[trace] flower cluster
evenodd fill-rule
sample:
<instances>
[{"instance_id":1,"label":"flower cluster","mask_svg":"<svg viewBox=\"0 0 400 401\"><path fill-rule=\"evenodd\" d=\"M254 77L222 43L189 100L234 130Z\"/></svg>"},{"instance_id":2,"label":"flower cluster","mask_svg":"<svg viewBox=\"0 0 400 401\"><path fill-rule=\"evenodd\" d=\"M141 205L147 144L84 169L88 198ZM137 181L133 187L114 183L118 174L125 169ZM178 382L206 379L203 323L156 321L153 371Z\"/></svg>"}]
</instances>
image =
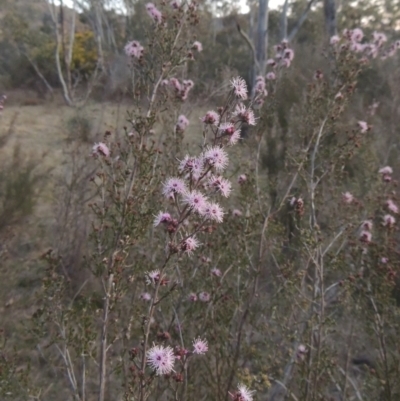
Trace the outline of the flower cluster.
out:
<instances>
[{"instance_id":1,"label":"flower cluster","mask_svg":"<svg viewBox=\"0 0 400 401\"><path fill-rule=\"evenodd\" d=\"M143 56L144 49L140 44L138 41L132 41L127 43L124 49L125 50L125 54L130 57L134 57L138 59L141 59Z\"/></svg>"},{"instance_id":2,"label":"flower cluster","mask_svg":"<svg viewBox=\"0 0 400 401\"><path fill-rule=\"evenodd\" d=\"M194 84L192 80L184 80L181 82L176 78L175 78L168 79L164 79L162 82L162 86L172 88L173 91L176 97L181 100L184 101L188 98L188 95L191 89L193 88Z\"/></svg>"},{"instance_id":3,"label":"flower cluster","mask_svg":"<svg viewBox=\"0 0 400 401\"><path fill-rule=\"evenodd\" d=\"M383 59L390 57L393 57L400 48L400 41L398 40L391 44L387 49L383 49L383 45L388 41L387 36L383 33L374 31L370 42L366 42L363 31L359 28L352 29L354 30L345 29L341 37L337 35L332 36L329 43L336 48L340 43L341 49L347 48L356 53L363 55L364 57L375 58L379 56Z\"/></svg>"},{"instance_id":4,"label":"flower cluster","mask_svg":"<svg viewBox=\"0 0 400 401\"><path fill-rule=\"evenodd\" d=\"M284 67L289 68L294 58L294 52L289 46L288 41L284 40L279 44L274 46L275 53L275 57L267 60L267 65L273 68L280 67Z\"/></svg>"},{"instance_id":5,"label":"flower cluster","mask_svg":"<svg viewBox=\"0 0 400 401\"><path fill-rule=\"evenodd\" d=\"M152 19L152 20L158 24L161 24L163 18L161 12L157 9L153 3L147 3L146 6L146 10L148 14Z\"/></svg>"}]
</instances>

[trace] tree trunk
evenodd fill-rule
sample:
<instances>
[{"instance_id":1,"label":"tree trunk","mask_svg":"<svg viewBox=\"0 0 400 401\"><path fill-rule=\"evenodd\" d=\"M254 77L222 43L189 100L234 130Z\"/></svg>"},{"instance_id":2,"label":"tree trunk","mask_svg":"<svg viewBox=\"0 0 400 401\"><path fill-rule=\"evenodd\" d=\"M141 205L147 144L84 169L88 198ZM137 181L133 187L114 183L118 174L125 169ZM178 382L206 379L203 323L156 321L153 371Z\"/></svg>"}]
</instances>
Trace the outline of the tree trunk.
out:
<instances>
[{"instance_id":1,"label":"tree trunk","mask_svg":"<svg viewBox=\"0 0 400 401\"><path fill-rule=\"evenodd\" d=\"M266 56L268 44L268 16L269 0L259 0L259 9L258 22L256 36L256 56L259 66L259 70L256 74L264 76L266 73Z\"/></svg>"},{"instance_id":2,"label":"tree trunk","mask_svg":"<svg viewBox=\"0 0 400 401\"><path fill-rule=\"evenodd\" d=\"M281 41L287 39L287 14L288 10L289 0L285 0L285 3L284 3L281 15L280 24L280 37Z\"/></svg>"},{"instance_id":3,"label":"tree trunk","mask_svg":"<svg viewBox=\"0 0 400 401\"><path fill-rule=\"evenodd\" d=\"M325 24L327 32L329 35L331 37L337 34L337 30L336 11L336 5L335 0L324 0L324 8Z\"/></svg>"}]
</instances>

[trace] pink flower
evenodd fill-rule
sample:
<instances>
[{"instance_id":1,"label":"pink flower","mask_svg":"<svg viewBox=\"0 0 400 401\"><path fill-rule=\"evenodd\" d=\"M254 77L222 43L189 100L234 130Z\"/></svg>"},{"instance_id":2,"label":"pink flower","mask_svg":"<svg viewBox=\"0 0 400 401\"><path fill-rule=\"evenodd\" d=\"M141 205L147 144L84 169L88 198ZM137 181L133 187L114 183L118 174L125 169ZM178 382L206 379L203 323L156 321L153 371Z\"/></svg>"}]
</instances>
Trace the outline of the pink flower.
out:
<instances>
[{"instance_id":1,"label":"pink flower","mask_svg":"<svg viewBox=\"0 0 400 401\"><path fill-rule=\"evenodd\" d=\"M397 214L399 210L397 205L391 200L389 199L388 201L387 199L386 206L390 212Z\"/></svg>"},{"instance_id":2,"label":"pink flower","mask_svg":"<svg viewBox=\"0 0 400 401\"><path fill-rule=\"evenodd\" d=\"M364 121L358 121L358 126L360 127L361 133L363 133L367 132L369 128L368 124Z\"/></svg>"},{"instance_id":3,"label":"pink flower","mask_svg":"<svg viewBox=\"0 0 400 401\"><path fill-rule=\"evenodd\" d=\"M254 88L256 93L264 93L266 84L265 85L265 80L262 76L258 76L256 79L255 88Z\"/></svg>"},{"instance_id":4,"label":"pink flower","mask_svg":"<svg viewBox=\"0 0 400 401\"><path fill-rule=\"evenodd\" d=\"M238 217L242 216L242 212L240 210L236 209L235 208L232 212L232 214L234 217Z\"/></svg>"},{"instance_id":5,"label":"pink flower","mask_svg":"<svg viewBox=\"0 0 400 401\"><path fill-rule=\"evenodd\" d=\"M216 171L222 171L227 167L228 161L228 157L225 151L221 148L217 146L213 147L211 147L206 150L204 154L204 159L208 164L216 169Z\"/></svg>"},{"instance_id":6,"label":"pink flower","mask_svg":"<svg viewBox=\"0 0 400 401\"><path fill-rule=\"evenodd\" d=\"M205 123L205 124L216 125L218 124L220 120L220 116L214 111L208 111L205 116L201 118L201 121Z\"/></svg>"},{"instance_id":7,"label":"pink flower","mask_svg":"<svg viewBox=\"0 0 400 401\"><path fill-rule=\"evenodd\" d=\"M269 80L275 80L276 78L276 74L274 72L270 72L266 74L266 79Z\"/></svg>"},{"instance_id":8,"label":"pink flower","mask_svg":"<svg viewBox=\"0 0 400 401\"><path fill-rule=\"evenodd\" d=\"M391 227L395 224L396 221L394 217L388 214L386 214L383 218L384 222L384 226Z\"/></svg>"},{"instance_id":9,"label":"pink flower","mask_svg":"<svg viewBox=\"0 0 400 401\"><path fill-rule=\"evenodd\" d=\"M108 157L110 155L110 151L106 144L105 144L101 142L99 143L95 143L95 144L92 149L92 151L93 155L100 156Z\"/></svg>"},{"instance_id":10,"label":"pink flower","mask_svg":"<svg viewBox=\"0 0 400 401\"><path fill-rule=\"evenodd\" d=\"M290 62L293 61L294 57L294 51L292 49L288 48L286 48L283 53L283 59L286 59L290 61Z\"/></svg>"},{"instance_id":11,"label":"pink flower","mask_svg":"<svg viewBox=\"0 0 400 401\"><path fill-rule=\"evenodd\" d=\"M333 99L338 100L342 100L343 98L343 94L340 92L338 92L335 96L335 98Z\"/></svg>"},{"instance_id":12,"label":"pink flower","mask_svg":"<svg viewBox=\"0 0 400 401\"><path fill-rule=\"evenodd\" d=\"M187 154L184 159L180 162L178 169L181 173L184 172L188 172L192 174L193 179L195 179L195 180L199 179L204 169L204 160L202 157L194 158L196 157L191 157Z\"/></svg>"},{"instance_id":13,"label":"pink flower","mask_svg":"<svg viewBox=\"0 0 400 401\"><path fill-rule=\"evenodd\" d=\"M198 338L193 341L193 353L196 354L201 355L205 354L208 350L208 345L207 340L203 340L199 338Z\"/></svg>"},{"instance_id":14,"label":"pink flower","mask_svg":"<svg viewBox=\"0 0 400 401\"><path fill-rule=\"evenodd\" d=\"M384 43L387 41L387 37L384 33L376 32L377 31L373 32L373 40L376 46L379 47Z\"/></svg>"},{"instance_id":15,"label":"pink flower","mask_svg":"<svg viewBox=\"0 0 400 401\"><path fill-rule=\"evenodd\" d=\"M209 302L211 298L210 294L207 292L201 292L198 297L201 302Z\"/></svg>"},{"instance_id":16,"label":"pink flower","mask_svg":"<svg viewBox=\"0 0 400 401\"><path fill-rule=\"evenodd\" d=\"M208 183L209 187L222 194L222 196L227 197L228 197L231 191L231 183L227 180L220 176L216 176L212 175L209 180Z\"/></svg>"},{"instance_id":17,"label":"pink flower","mask_svg":"<svg viewBox=\"0 0 400 401\"><path fill-rule=\"evenodd\" d=\"M342 194L342 196L343 202L349 204L353 202L354 198L354 197L350 192L346 192Z\"/></svg>"},{"instance_id":18,"label":"pink flower","mask_svg":"<svg viewBox=\"0 0 400 401\"><path fill-rule=\"evenodd\" d=\"M164 183L163 190L163 195L167 197L172 193L175 194L181 194L181 195L187 192L187 188L183 180L179 178L171 177L173 178L166 179L168 180Z\"/></svg>"},{"instance_id":19,"label":"pink flower","mask_svg":"<svg viewBox=\"0 0 400 401\"><path fill-rule=\"evenodd\" d=\"M169 213L163 212L159 212L157 216L155 217L154 224L153 222L154 227L157 227L159 224L164 223L168 223L171 221L171 217Z\"/></svg>"},{"instance_id":20,"label":"pink flower","mask_svg":"<svg viewBox=\"0 0 400 401\"><path fill-rule=\"evenodd\" d=\"M372 236L371 232L363 230L364 231L361 231L359 238L361 242L367 243L367 244L371 242Z\"/></svg>"},{"instance_id":21,"label":"pink flower","mask_svg":"<svg viewBox=\"0 0 400 401\"><path fill-rule=\"evenodd\" d=\"M161 12L157 9L153 3L147 3L146 5L146 9L148 14L153 20L155 22L159 25L162 21L162 16Z\"/></svg>"},{"instance_id":22,"label":"pink flower","mask_svg":"<svg viewBox=\"0 0 400 401\"><path fill-rule=\"evenodd\" d=\"M333 35L330 39L330 44L333 46L337 44L340 40L339 36L337 35Z\"/></svg>"},{"instance_id":23,"label":"pink flower","mask_svg":"<svg viewBox=\"0 0 400 401\"><path fill-rule=\"evenodd\" d=\"M196 190L193 190L193 191L185 193L184 196L184 203L188 205L190 209L191 209L201 214L203 213L203 210L207 203L207 199L203 194Z\"/></svg>"},{"instance_id":24,"label":"pink flower","mask_svg":"<svg viewBox=\"0 0 400 401\"><path fill-rule=\"evenodd\" d=\"M244 79L240 77L235 77L231 82L232 87L236 96L244 100L247 99L248 95L246 94L248 93L247 89L247 85Z\"/></svg>"},{"instance_id":25,"label":"pink flower","mask_svg":"<svg viewBox=\"0 0 400 401\"><path fill-rule=\"evenodd\" d=\"M382 257L381 259L381 263L386 264L388 263L389 259L386 257Z\"/></svg>"},{"instance_id":26,"label":"pink flower","mask_svg":"<svg viewBox=\"0 0 400 401\"><path fill-rule=\"evenodd\" d=\"M203 49L202 45L199 41L195 41L192 46L192 49L197 50L195 51L201 52Z\"/></svg>"},{"instance_id":27,"label":"pink flower","mask_svg":"<svg viewBox=\"0 0 400 401\"><path fill-rule=\"evenodd\" d=\"M216 277L221 277L222 275L222 271L221 273L220 269L216 268L212 268L211 270L211 274Z\"/></svg>"},{"instance_id":28,"label":"pink flower","mask_svg":"<svg viewBox=\"0 0 400 401\"><path fill-rule=\"evenodd\" d=\"M353 29L350 34L351 36L351 40L354 42L359 42L363 39L364 35L362 30L358 28Z\"/></svg>"},{"instance_id":29,"label":"pink flower","mask_svg":"<svg viewBox=\"0 0 400 401\"><path fill-rule=\"evenodd\" d=\"M268 59L266 63L267 66L275 67L277 63L276 62L274 59Z\"/></svg>"},{"instance_id":30,"label":"pink flower","mask_svg":"<svg viewBox=\"0 0 400 401\"><path fill-rule=\"evenodd\" d=\"M174 9L178 9L180 6L181 5L180 0L173 0L170 2L170 6Z\"/></svg>"},{"instance_id":31,"label":"pink flower","mask_svg":"<svg viewBox=\"0 0 400 401\"><path fill-rule=\"evenodd\" d=\"M187 253L190 257L191 256L194 250L197 249L200 244L199 243L195 236L191 236L182 241L180 247L182 251Z\"/></svg>"},{"instance_id":32,"label":"pink flower","mask_svg":"<svg viewBox=\"0 0 400 401\"><path fill-rule=\"evenodd\" d=\"M198 301L197 300L197 295L194 293L189 294L189 298L188 296L189 301L194 302Z\"/></svg>"},{"instance_id":33,"label":"pink flower","mask_svg":"<svg viewBox=\"0 0 400 401\"><path fill-rule=\"evenodd\" d=\"M174 91L180 92L182 89L181 85L178 79L174 78L171 78L169 82L169 84L176 90Z\"/></svg>"},{"instance_id":34,"label":"pink flower","mask_svg":"<svg viewBox=\"0 0 400 401\"><path fill-rule=\"evenodd\" d=\"M134 57L138 59L140 59L143 55L144 49L140 44L138 41L132 41L127 43L124 49L127 56Z\"/></svg>"},{"instance_id":35,"label":"pink flower","mask_svg":"<svg viewBox=\"0 0 400 401\"><path fill-rule=\"evenodd\" d=\"M218 223L222 223L224 213L222 208L216 203L206 202L201 211L201 215L202 215L207 219L216 221Z\"/></svg>"},{"instance_id":36,"label":"pink flower","mask_svg":"<svg viewBox=\"0 0 400 401\"><path fill-rule=\"evenodd\" d=\"M247 108L242 104L237 104L235 108L235 111L231 114L235 117L239 118L241 121L253 126L257 124L256 123L254 113L251 109L252 108Z\"/></svg>"},{"instance_id":37,"label":"pink flower","mask_svg":"<svg viewBox=\"0 0 400 401\"><path fill-rule=\"evenodd\" d=\"M146 279L146 283L147 285L154 284L160 280L160 272L157 268L157 270L155 270L148 272L145 273Z\"/></svg>"},{"instance_id":38,"label":"pink flower","mask_svg":"<svg viewBox=\"0 0 400 401\"><path fill-rule=\"evenodd\" d=\"M393 169L389 166L384 166L386 167L381 168L379 171L380 174L385 175L389 175L393 173Z\"/></svg>"},{"instance_id":39,"label":"pink flower","mask_svg":"<svg viewBox=\"0 0 400 401\"><path fill-rule=\"evenodd\" d=\"M171 373L173 371L175 356L172 348L168 346L166 347L153 345L153 347L147 351L147 364L154 370L155 370L157 375L162 375Z\"/></svg>"},{"instance_id":40,"label":"pink flower","mask_svg":"<svg viewBox=\"0 0 400 401\"><path fill-rule=\"evenodd\" d=\"M149 293L145 292L146 293L142 293L140 296L140 299L144 301L148 301L147 302L151 300L151 295Z\"/></svg>"},{"instance_id":41,"label":"pink flower","mask_svg":"<svg viewBox=\"0 0 400 401\"><path fill-rule=\"evenodd\" d=\"M243 184L247 181L247 176L245 174L241 174L238 178L238 184L242 185Z\"/></svg>"},{"instance_id":42,"label":"pink flower","mask_svg":"<svg viewBox=\"0 0 400 401\"><path fill-rule=\"evenodd\" d=\"M254 391L250 391L244 384L239 384L238 386L238 390L233 394L229 393L233 401L252 401L253 399L253 395Z\"/></svg>"},{"instance_id":43,"label":"pink flower","mask_svg":"<svg viewBox=\"0 0 400 401\"><path fill-rule=\"evenodd\" d=\"M177 121L176 127L177 131L183 132L188 126L189 124L189 120L184 115L180 115L178 118L178 123Z\"/></svg>"},{"instance_id":44,"label":"pink flower","mask_svg":"<svg viewBox=\"0 0 400 401\"><path fill-rule=\"evenodd\" d=\"M365 220L362 224L362 226L361 224L362 229L369 231L371 231L373 227L373 224L371 220Z\"/></svg>"},{"instance_id":45,"label":"pink flower","mask_svg":"<svg viewBox=\"0 0 400 401\"><path fill-rule=\"evenodd\" d=\"M315 71L314 75L314 79L317 80L321 80L323 78L323 74L321 70L320 71L319 69Z\"/></svg>"},{"instance_id":46,"label":"pink flower","mask_svg":"<svg viewBox=\"0 0 400 401\"><path fill-rule=\"evenodd\" d=\"M229 137L228 144L230 145L234 145L238 143L238 142L241 138L241 131L239 130L235 130Z\"/></svg>"}]
</instances>

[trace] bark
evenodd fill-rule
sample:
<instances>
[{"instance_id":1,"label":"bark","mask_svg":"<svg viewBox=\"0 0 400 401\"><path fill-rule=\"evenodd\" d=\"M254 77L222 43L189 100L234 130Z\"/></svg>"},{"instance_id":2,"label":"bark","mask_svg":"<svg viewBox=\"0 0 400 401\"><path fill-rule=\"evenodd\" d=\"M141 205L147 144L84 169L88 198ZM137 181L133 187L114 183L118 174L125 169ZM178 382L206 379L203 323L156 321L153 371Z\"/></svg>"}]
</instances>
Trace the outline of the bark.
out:
<instances>
[{"instance_id":1,"label":"bark","mask_svg":"<svg viewBox=\"0 0 400 401\"><path fill-rule=\"evenodd\" d=\"M259 68L257 74L264 76L266 72L266 57L268 42L268 18L269 4L269 0L259 0L259 11L257 28L256 39L256 58L258 62Z\"/></svg>"},{"instance_id":2,"label":"bark","mask_svg":"<svg viewBox=\"0 0 400 401\"><path fill-rule=\"evenodd\" d=\"M335 0L324 0L324 10L325 24L328 35L331 37L337 34L337 30L336 11L336 4Z\"/></svg>"},{"instance_id":3,"label":"bark","mask_svg":"<svg viewBox=\"0 0 400 401\"><path fill-rule=\"evenodd\" d=\"M281 15L280 24L280 37L281 41L287 39L287 15L289 3L289 0L285 0L285 3L284 3Z\"/></svg>"}]
</instances>

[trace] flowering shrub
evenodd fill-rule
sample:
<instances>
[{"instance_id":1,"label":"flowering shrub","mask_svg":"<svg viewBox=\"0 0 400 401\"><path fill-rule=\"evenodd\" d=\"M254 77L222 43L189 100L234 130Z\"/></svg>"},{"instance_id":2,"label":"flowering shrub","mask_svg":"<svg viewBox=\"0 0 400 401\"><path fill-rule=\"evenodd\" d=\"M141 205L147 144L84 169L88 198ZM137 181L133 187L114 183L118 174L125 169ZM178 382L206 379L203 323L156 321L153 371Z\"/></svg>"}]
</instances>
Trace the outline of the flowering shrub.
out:
<instances>
[{"instance_id":1,"label":"flowering shrub","mask_svg":"<svg viewBox=\"0 0 400 401\"><path fill-rule=\"evenodd\" d=\"M395 305L398 258L397 217L398 211L395 172L371 157L371 139L375 134L371 115L351 119L345 114L361 71L384 46L384 37L374 33L371 44L362 51L355 45L365 39L360 29L332 38L329 58L332 72L320 68L312 72L302 100L290 111L290 129L280 124L278 106L285 89L285 79L297 58L286 41L275 46L266 76L258 76L251 92L242 77L232 77L218 106L210 105L197 123L201 126L193 145L185 143L185 134L197 124L189 120L186 108L196 82L190 79L188 64L201 55L202 46L191 34L191 27L199 22L195 3L172 2L168 4L146 4L146 10L153 27L146 41L131 40L124 49L132 68L132 110L128 116L123 138L110 131L89 150L98 166L90 179L94 194L88 205L91 215L90 243L84 260L88 278L73 290L63 270L62 256L51 250L42 256L48 263L36 310L34 333L39 343L46 338L45 352L62 373L63 399L70 390L74 399L178 400L199 399L250 401L254 399L282 400L290 398L308 401L333 397L370 399L396 399L398 393L398 312ZM369 160L371 167L357 176L353 173L361 159ZM355 375L353 367L363 360L368 369ZM246 142L240 136L243 126L252 127Z\"/></svg>"}]
</instances>

